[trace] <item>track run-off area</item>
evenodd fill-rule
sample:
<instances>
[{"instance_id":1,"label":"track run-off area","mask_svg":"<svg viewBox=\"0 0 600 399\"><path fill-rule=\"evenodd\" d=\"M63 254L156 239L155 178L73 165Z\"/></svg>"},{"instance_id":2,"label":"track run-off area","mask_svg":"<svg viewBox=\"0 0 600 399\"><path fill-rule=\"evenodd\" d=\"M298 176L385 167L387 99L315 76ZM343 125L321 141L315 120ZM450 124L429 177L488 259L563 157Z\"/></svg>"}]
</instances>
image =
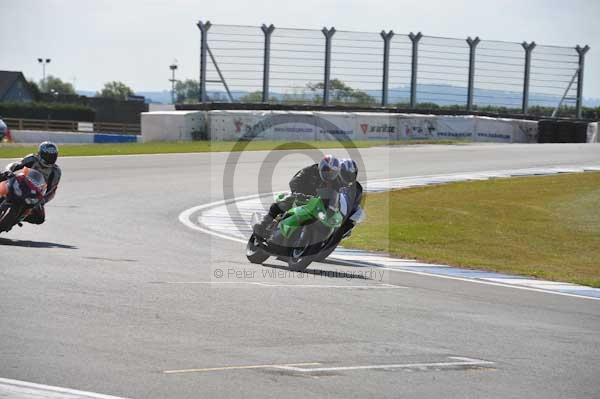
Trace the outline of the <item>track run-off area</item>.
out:
<instances>
[{"instance_id":1,"label":"track run-off area","mask_svg":"<svg viewBox=\"0 0 600 399\"><path fill-rule=\"evenodd\" d=\"M60 159L64 177L55 201L48 205L48 222L40 227L26 225L0 236L0 354L0 398L9 388L34 395L37 389L49 397L62 389L74 397L181 398L216 397L342 397L527 397L554 398L599 396L600 304L585 288L538 287L492 276L443 275L444 265L428 265L342 250L333 256L339 261L312 264L307 273L288 273L282 261L269 261L263 266L249 264L245 257L242 226L248 211L272 201L269 192L285 191L292 174L321 155L316 151L183 154ZM528 172L543 173L591 170L600 166L599 145L491 145L425 146L359 149L350 155L362 159L362 179L372 191L411 184L440 183L462 175L464 179L497 177ZM222 202L242 205L236 209L243 218L209 222ZM327 150L344 158L346 150Z\"/></svg>"}]
</instances>

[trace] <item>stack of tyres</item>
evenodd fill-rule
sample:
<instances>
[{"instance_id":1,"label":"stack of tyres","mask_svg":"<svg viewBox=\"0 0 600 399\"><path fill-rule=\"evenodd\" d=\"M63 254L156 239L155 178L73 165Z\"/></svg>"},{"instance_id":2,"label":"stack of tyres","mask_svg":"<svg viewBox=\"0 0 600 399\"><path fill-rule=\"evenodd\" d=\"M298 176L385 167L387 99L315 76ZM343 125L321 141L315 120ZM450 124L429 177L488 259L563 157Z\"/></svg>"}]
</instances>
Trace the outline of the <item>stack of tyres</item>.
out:
<instances>
[{"instance_id":1,"label":"stack of tyres","mask_svg":"<svg viewBox=\"0 0 600 399\"><path fill-rule=\"evenodd\" d=\"M551 120L540 120L538 123L538 143L552 143L556 135L555 130L556 132L556 125L555 121Z\"/></svg>"},{"instance_id":2,"label":"stack of tyres","mask_svg":"<svg viewBox=\"0 0 600 399\"><path fill-rule=\"evenodd\" d=\"M587 137L588 123L586 122L581 122L577 121L579 122L574 122L575 126L575 133L574 142L577 143L586 143L587 141Z\"/></svg>"},{"instance_id":3,"label":"stack of tyres","mask_svg":"<svg viewBox=\"0 0 600 399\"><path fill-rule=\"evenodd\" d=\"M574 142L574 127L573 122L569 121L557 121L557 127L556 132L557 134L555 142L560 143L569 143Z\"/></svg>"},{"instance_id":4,"label":"stack of tyres","mask_svg":"<svg viewBox=\"0 0 600 399\"><path fill-rule=\"evenodd\" d=\"M538 143L587 143L587 133L588 123L580 121L556 120L540 120L538 123Z\"/></svg>"}]
</instances>

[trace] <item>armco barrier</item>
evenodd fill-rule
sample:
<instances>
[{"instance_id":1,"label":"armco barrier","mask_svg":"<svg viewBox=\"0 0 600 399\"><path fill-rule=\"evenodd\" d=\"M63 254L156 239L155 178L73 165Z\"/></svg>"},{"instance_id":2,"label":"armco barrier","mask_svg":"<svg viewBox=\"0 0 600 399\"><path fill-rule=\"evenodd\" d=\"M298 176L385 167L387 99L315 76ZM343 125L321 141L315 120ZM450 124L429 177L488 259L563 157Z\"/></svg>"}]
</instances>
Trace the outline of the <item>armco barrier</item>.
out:
<instances>
[{"instance_id":1,"label":"armco barrier","mask_svg":"<svg viewBox=\"0 0 600 399\"><path fill-rule=\"evenodd\" d=\"M58 132L48 131L13 130L12 134L14 143L39 143L45 141L52 141L58 143L79 143L84 144L93 143L94 139L94 134L84 133Z\"/></svg>"},{"instance_id":2,"label":"armco barrier","mask_svg":"<svg viewBox=\"0 0 600 399\"><path fill-rule=\"evenodd\" d=\"M104 143L114 143L137 142L139 136L133 135L105 134L83 133L60 132L38 131L16 130L12 132L12 138L15 143L39 143L45 141L52 141L56 143L69 144L81 144Z\"/></svg>"},{"instance_id":3,"label":"armco barrier","mask_svg":"<svg viewBox=\"0 0 600 399\"><path fill-rule=\"evenodd\" d=\"M94 134L94 143L133 143L138 141L138 136L134 135L109 134L108 134Z\"/></svg>"}]
</instances>

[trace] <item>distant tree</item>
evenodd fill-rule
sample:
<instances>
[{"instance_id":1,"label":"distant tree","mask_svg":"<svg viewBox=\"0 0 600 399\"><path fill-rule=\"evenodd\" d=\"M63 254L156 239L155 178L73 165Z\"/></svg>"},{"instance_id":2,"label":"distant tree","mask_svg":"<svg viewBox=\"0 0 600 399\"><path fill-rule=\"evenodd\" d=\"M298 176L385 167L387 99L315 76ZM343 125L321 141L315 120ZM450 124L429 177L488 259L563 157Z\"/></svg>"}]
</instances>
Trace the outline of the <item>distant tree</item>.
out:
<instances>
[{"instance_id":1,"label":"distant tree","mask_svg":"<svg viewBox=\"0 0 600 399\"><path fill-rule=\"evenodd\" d=\"M342 81L338 79L334 79L330 81L330 99L332 102L345 103L353 103L367 105L375 104L376 100L367 93L358 89L355 89L347 85ZM307 88L314 92L318 93L323 92L324 84L321 82L317 83L308 83ZM319 94L315 95L315 101L321 101L323 97Z\"/></svg>"},{"instance_id":2,"label":"distant tree","mask_svg":"<svg viewBox=\"0 0 600 399\"><path fill-rule=\"evenodd\" d=\"M96 93L96 97L105 97L112 98L120 100L126 100L130 96L134 94L133 90L128 86L122 82L118 81L106 82L101 91Z\"/></svg>"},{"instance_id":3,"label":"distant tree","mask_svg":"<svg viewBox=\"0 0 600 399\"><path fill-rule=\"evenodd\" d=\"M71 83L62 81L60 78L50 75L48 75L45 80L41 80L39 85L39 89L43 92L58 94L63 94L72 95L76 94L74 87Z\"/></svg>"},{"instance_id":4,"label":"distant tree","mask_svg":"<svg viewBox=\"0 0 600 399\"><path fill-rule=\"evenodd\" d=\"M37 101L40 99L41 91L38 84L34 81L32 80L30 80L27 82L32 94L33 98Z\"/></svg>"},{"instance_id":5,"label":"distant tree","mask_svg":"<svg viewBox=\"0 0 600 399\"><path fill-rule=\"evenodd\" d=\"M435 109L439 109L440 107L437 103L429 102L421 102L417 104L416 108L421 109L427 109L431 110ZM445 106L444 109L446 109Z\"/></svg>"},{"instance_id":6,"label":"distant tree","mask_svg":"<svg viewBox=\"0 0 600 399\"><path fill-rule=\"evenodd\" d=\"M245 103L253 103L262 102L262 91L255 91L247 94L239 98L239 101ZM269 98L269 102L277 102L277 98L272 96Z\"/></svg>"},{"instance_id":7,"label":"distant tree","mask_svg":"<svg viewBox=\"0 0 600 399\"><path fill-rule=\"evenodd\" d=\"M177 81L175 85L175 95L177 103L197 102L199 97L199 81L192 79L187 79L183 81Z\"/></svg>"},{"instance_id":8,"label":"distant tree","mask_svg":"<svg viewBox=\"0 0 600 399\"><path fill-rule=\"evenodd\" d=\"M211 101L220 102L226 102L227 100L226 96L223 93L219 92L214 92L210 93L207 93L208 96Z\"/></svg>"}]
</instances>

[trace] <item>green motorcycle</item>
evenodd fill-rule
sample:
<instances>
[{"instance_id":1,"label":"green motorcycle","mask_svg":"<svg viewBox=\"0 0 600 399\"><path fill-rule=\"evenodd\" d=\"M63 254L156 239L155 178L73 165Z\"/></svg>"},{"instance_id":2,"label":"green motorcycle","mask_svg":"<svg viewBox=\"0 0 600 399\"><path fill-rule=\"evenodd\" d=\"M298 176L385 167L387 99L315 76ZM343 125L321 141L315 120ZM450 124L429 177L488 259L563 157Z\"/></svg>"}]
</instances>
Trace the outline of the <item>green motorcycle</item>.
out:
<instances>
[{"instance_id":1,"label":"green motorcycle","mask_svg":"<svg viewBox=\"0 0 600 399\"><path fill-rule=\"evenodd\" d=\"M272 256L287 262L291 271L301 271L306 269L312 261L318 258L320 253L326 248L328 241L336 230L341 226L344 218L340 210L340 194L334 190L328 189L321 189L315 197L301 198L295 198L292 208L274 220L265 238L253 233L247 244L246 253L248 260L253 263L260 264ZM252 224L256 225L262 219L260 214L254 213ZM278 202L285 200L287 194L280 194L274 199Z\"/></svg>"}]
</instances>

